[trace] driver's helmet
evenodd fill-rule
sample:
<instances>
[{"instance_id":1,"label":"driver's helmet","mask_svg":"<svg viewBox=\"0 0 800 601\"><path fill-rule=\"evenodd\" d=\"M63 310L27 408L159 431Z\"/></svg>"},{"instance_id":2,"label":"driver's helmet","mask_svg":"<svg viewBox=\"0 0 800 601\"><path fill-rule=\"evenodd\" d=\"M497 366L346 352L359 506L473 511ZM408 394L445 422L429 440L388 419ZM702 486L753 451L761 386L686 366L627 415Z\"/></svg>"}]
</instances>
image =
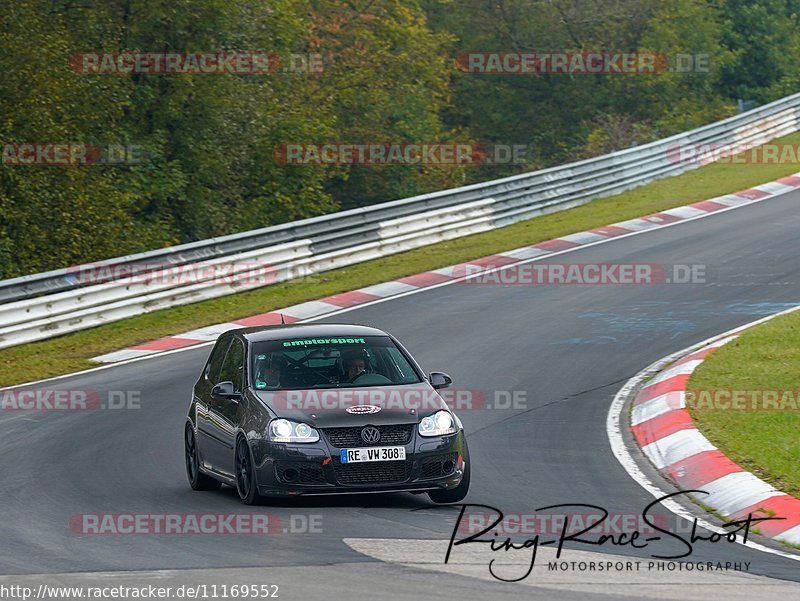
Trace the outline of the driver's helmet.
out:
<instances>
[{"instance_id":1,"label":"driver's helmet","mask_svg":"<svg viewBox=\"0 0 800 601\"><path fill-rule=\"evenodd\" d=\"M275 353L260 354L256 356L255 373L255 382L256 388L261 389L278 388L281 384L281 378L285 376L286 361L281 352Z\"/></svg>"}]
</instances>

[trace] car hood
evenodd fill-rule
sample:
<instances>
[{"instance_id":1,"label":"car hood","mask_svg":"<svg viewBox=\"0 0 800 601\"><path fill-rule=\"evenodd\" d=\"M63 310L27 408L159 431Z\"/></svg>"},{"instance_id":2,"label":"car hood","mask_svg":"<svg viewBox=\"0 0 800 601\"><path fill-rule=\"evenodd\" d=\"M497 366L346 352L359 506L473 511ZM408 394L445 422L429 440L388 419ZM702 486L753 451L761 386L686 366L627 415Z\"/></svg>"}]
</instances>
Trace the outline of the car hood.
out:
<instances>
[{"instance_id":1,"label":"car hood","mask_svg":"<svg viewBox=\"0 0 800 601\"><path fill-rule=\"evenodd\" d=\"M417 423L421 417L448 408L441 396L426 382L408 385L277 391L256 390L255 394L279 417L304 422L316 427L339 427L409 423ZM380 410L369 413L353 413L347 409L355 406L370 406Z\"/></svg>"}]
</instances>

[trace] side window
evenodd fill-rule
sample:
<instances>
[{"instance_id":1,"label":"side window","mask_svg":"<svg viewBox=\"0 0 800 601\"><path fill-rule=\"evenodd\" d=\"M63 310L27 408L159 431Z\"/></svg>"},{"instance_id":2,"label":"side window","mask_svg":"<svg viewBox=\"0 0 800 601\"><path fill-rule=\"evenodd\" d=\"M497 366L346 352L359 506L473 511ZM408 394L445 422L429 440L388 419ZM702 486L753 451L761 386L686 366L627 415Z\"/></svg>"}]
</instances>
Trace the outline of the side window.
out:
<instances>
[{"instance_id":1,"label":"side window","mask_svg":"<svg viewBox=\"0 0 800 601\"><path fill-rule=\"evenodd\" d=\"M226 337L219 340L213 349L206 366L204 375L207 381L208 379L213 385L220 381L218 378L222 364L224 358L230 341L230 337Z\"/></svg>"},{"instance_id":2,"label":"side window","mask_svg":"<svg viewBox=\"0 0 800 601\"><path fill-rule=\"evenodd\" d=\"M244 346L240 340L234 339L229 349L224 361L219 381L232 381L235 392L241 392L243 388Z\"/></svg>"}]
</instances>

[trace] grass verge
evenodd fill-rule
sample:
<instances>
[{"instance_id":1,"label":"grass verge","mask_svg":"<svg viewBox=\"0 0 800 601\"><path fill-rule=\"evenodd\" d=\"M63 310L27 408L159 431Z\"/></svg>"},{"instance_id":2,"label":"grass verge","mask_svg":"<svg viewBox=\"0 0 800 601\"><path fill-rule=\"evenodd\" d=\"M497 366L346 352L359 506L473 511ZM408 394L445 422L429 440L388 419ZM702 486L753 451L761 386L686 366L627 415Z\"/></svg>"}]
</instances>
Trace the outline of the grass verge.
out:
<instances>
[{"instance_id":1,"label":"grass verge","mask_svg":"<svg viewBox=\"0 0 800 601\"><path fill-rule=\"evenodd\" d=\"M745 332L739 337L716 351L694 372L689 381L688 390L695 391L697 403L689 409L698 427L709 440L735 462L786 493L800 497L800 402L797 398L800 387L800 313L792 313L769 321ZM742 394L745 401L756 393L775 392L784 409L772 408L753 411L713 408L703 399L718 398L727 401L722 395L701 396L709 391L722 391ZM791 393L791 397L783 397L783 393Z\"/></svg>"},{"instance_id":2,"label":"grass verge","mask_svg":"<svg viewBox=\"0 0 800 601\"><path fill-rule=\"evenodd\" d=\"M43 341L0 350L0 387L67 373L95 366L89 358L161 337L216 323L237 319L306 301L465 261L616 222L738 191L794 173L799 169L795 164L739 164L727 163L708 165L675 177L663 179L622 194L594 201L580 207L532 219L489 232L437 244L318 275L312 281L292 282L244 292L235 295L155 312ZM800 132L771 143L800 144Z\"/></svg>"}]
</instances>

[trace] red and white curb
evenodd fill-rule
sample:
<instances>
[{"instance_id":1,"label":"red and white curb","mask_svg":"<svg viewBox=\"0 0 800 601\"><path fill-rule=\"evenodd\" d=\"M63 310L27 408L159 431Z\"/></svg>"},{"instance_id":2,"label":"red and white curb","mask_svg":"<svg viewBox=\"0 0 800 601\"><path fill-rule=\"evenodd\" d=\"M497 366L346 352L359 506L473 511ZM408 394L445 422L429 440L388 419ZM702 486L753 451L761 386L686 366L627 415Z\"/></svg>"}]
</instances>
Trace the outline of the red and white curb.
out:
<instances>
[{"instance_id":1,"label":"red and white curb","mask_svg":"<svg viewBox=\"0 0 800 601\"><path fill-rule=\"evenodd\" d=\"M707 439L696 427L685 404L686 385L694 370L714 351L737 337L744 331L766 320L760 320L690 351L646 383L632 401L630 428L635 439L642 451L656 468L684 490L702 490L709 494L691 495L698 501L731 519L745 519L750 513L757 517L779 517L785 519L758 523L758 528L764 536L800 546L800 500L784 493L744 469L729 459Z\"/></svg>"},{"instance_id":2,"label":"red and white curb","mask_svg":"<svg viewBox=\"0 0 800 601\"><path fill-rule=\"evenodd\" d=\"M214 341L222 332L234 328L281 324L283 319L287 324L320 317L333 312L433 286L464 279L464 273L475 274L545 257L551 254L609 240L619 236L655 229L722 210L771 198L800 188L800 172L787 177L733 194L729 194L688 205L539 243L456 265L409 276L353 291L347 292L230 322L218 324L167 337L96 357L91 360L101 363L113 363Z\"/></svg>"}]
</instances>

